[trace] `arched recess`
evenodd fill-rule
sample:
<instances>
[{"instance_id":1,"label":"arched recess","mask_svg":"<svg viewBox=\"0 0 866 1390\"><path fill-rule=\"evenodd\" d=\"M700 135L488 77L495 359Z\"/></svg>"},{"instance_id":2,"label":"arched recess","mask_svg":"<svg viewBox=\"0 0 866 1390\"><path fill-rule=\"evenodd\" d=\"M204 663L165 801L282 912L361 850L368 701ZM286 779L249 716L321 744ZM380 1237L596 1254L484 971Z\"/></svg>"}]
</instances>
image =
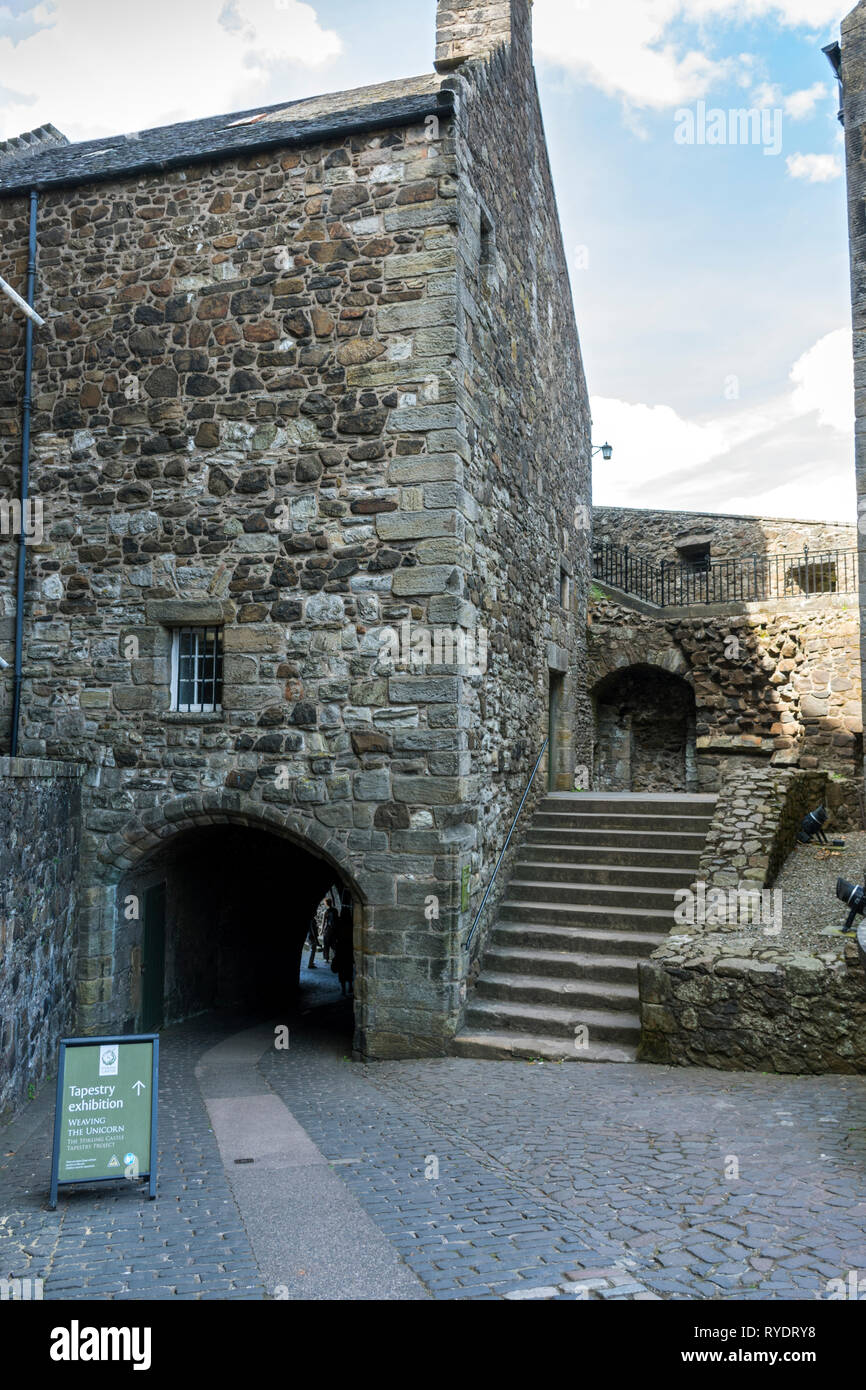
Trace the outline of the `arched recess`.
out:
<instances>
[{"instance_id":1,"label":"arched recess","mask_svg":"<svg viewBox=\"0 0 866 1390\"><path fill-rule=\"evenodd\" d=\"M647 792L691 792L697 789L696 746L696 709L693 685L687 677L658 666L642 663L618 668L598 681L591 692L595 723L593 785L596 790Z\"/></svg>"},{"instance_id":2,"label":"arched recess","mask_svg":"<svg viewBox=\"0 0 866 1390\"><path fill-rule=\"evenodd\" d=\"M191 851L191 865L200 885L208 885L208 874L217 879L229 832L247 832L243 849L256 847L248 863L238 864L238 872L254 874L269 859L265 846L270 845L270 870L278 879L267 887L273 903L285 896L286 930L300 932L311 907L333 882L342 885L351 892L354 907L355 985L355 1049L360 1056L365 1052L365 1019L375 1000L375 988L367 973L364 945L373 911L363 875L335 832L289 809L265 805L234 791L181 797L145 811L110 837L90 835L85 871L78 979L78 1024L83 1033L127 1031L141 1018L141 1000L135 997L133 942L141 940L143 904L141 892L156 883L171 857ZM250 913L262 902L261 885L252 885ZM208 888L210 907L220 897ZM268 999L274 981L267 979Z\"/></svg>"}]
</instances>

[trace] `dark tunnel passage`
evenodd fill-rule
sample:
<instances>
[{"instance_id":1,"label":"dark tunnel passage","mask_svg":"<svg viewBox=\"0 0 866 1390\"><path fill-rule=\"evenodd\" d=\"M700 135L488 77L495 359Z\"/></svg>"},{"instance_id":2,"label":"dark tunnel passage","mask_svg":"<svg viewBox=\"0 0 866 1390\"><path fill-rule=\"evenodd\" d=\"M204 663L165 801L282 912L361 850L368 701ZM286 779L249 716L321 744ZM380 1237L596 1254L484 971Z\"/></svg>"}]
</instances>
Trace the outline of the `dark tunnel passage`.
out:
<instances>
[{"instance_id":1,"label":"dark tunnel passage","mask_svg":"<svg viewBox=\"0 0 866 1390\"><path fill-rule=\"evenodd\" d=\"M293 842L264 830L234 825L212 825L180 832L123 879L118 891L115 985L123 999L125 1031L149 1032L213 1008L254 1017L282 1017L302 1009L309 994L321 1008L342 1000L343 1029L352 1032L352 893L332 865ZM340 925L339 977L328 962L319 954L310 971L311 949L307 939L319 906L319 940L327 907L333 907L332 938Z\"/></svg>"}]
</instances>

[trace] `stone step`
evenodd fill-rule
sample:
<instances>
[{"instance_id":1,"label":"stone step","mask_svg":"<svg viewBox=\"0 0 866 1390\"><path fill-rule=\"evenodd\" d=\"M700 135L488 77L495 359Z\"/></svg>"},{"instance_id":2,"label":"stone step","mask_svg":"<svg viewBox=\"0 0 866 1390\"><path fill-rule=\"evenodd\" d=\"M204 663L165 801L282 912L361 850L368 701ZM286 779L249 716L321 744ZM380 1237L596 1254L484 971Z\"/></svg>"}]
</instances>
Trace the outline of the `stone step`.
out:
<instances>
[{"instance_id":1,"label":"stone step","mask_svg":"<svg viewBox=\"0 0 866 1390\"><path fill-rule=\"evenodd\" d=\"M488 946L485 956L485 971L532 976L544 976L564 980L610 982L617 984L633 984L636 989L638 956L585 953L574 950L560 950L520 945L499 945L494 943Z\"/></svg>"},{"instance_id":2,"label":"stone step","mask_svg":"<svg viewBox=\"0 0 866 1390\"><path fill-rule=\"evenodd\" d=\"M640 1008L637 965L662 943L674 925L675 890L689 886L696 876L716 800L713 796L626 794L554 793L544 799L526 831L488 943L480 975L466 1005L465 1022L453 1045L456 1056L524 1057L554 1060L635 1060L640 1039ZM588 1047L574 1046L582 1037L582 1027L588 1030Z\"/></svg>"},{"instance_id":3,"label":"stone step","mask_svg":"<svg viewBox=\"0 0 866 1390\"><path fill-rule=\"evenodd\" d=\"M624 810L639 808L659 815L682 811L688 814L712 815L717 802L717 796L713 793L674 793L576 791L572 792L548 792L539 804L548 808L581 809L616 808Z\"/></svg>"},{"instance_id":4,"label":"stone step","mask_svg":"<svg viewBox=\"0 0 866 1390\"><path fill-rule=\"evenodd\" d=\"M568 842L548 843L543 832L529 832L522 847L526 862L570 865L578 863L598 867L628 867L665 868L694 876L700 862L700 851L698 847L681 850L667 848L611 847L606 844L587 844L582 841L575 844Z\"/></svg>"},{"instance_id":5,"label":"stone step","mask_svg":"<svg viewBox=\"0 0 866 1390\"><path fill-rule=\"evenodd\" d=\"M608 956L639 958L647 958L666 938L667 932L613 929L599 926L568 926L556 923L546 924L516 920L509 922L498 921L494 929L492 944L495 949L503 947L519 947L537 949L544 951L573 951L577 954L595 957Z\"/></svg>"},{"instance_id":6,"label":"stone step","mask_svg":"<svg viewBox=\"0 0 866 1390\"><path fill-rule=\"evenodd\" d=\"M613 830L577 828L570 829L560 826L541 826L534 823L528 828L524 843L531 844L538 842L552 846L593 846L601 849L650 850L664 851L668 849L700 855L706 842L706 828L690 832L671 833L658 831Z\"/></svg>"},{"instance_id":7,"label":"stone step","mask_svg":"<svg viewBox=\"0 0 866 1390\"><path fill-rule=\"evenodd\" d=\"M673 887L602 882L572 881L553 881L547 878L535 880L514 877L510 881L507 890L511 901L529 901L548 906L608 906L616 908L625 907L673 912L675 904Z\"/></svg>"},{"instance_id":8,"label":"stone step","mask_svg":"<svg viewBox=\"0 0 866 1390\"><path fill-rule=\"evenodd\" d=\"M660 865L653 866L625 864L616 865L588 863L581 856L566 862L538 861L527 851L527 857L517 861L514 866L514 881L546 883L550 885L580 884L597 885L605 884L632 888L675 889L689 886L693 877L691 871Z\"/></svg>"},{"instance_id":9,"label":"stone step","mask_svg":"<svg viewBox=\"0 0 866 1390\"><path fill-rule=\"evenodd\" d=\"M581 1010L593 1010L604 1009L613 1012L626 1011L636 1015L639 1009L639 993L636 972L629 984L614 983L609 980L579 980L532 974L527 972L511 973L490 969L483 972L476 985L475 999L530 1005L539 1004Z\"/></svg>"},{"instance_id":10,"label":"stone step","mask_svg":"<svg viewBox=\"0 0 866 1390\"><path fill-rule=\"evenodd\" d=\"M589 1009L562 1007L532 1003L515 1003L496 1000L481 1000L476 995L466 1009L466 1028L481 1031L511 1031L574 1039L576 1027L588 1029L588 1042L611 1042L638 1045L640 1038L640 1014L600 1009Z\"/></svg>"},{"instance_id":11,"label":"stone step","mask_svg":"<svg viewBox=\"0 0 866 1390\"><path fill-rule=\"evenodd\" d=\"M639 813L621 813L616 811L582 812L549 811L538 810L533 817L532 824L534 828L551 827L591 830L610 830L664 833L701 833L705 836L711 822L711 817L683 815L656 815Z\"/></svg>"},{"instance_id":12,"label":"stone step","mask_svg":"<svg viewBox=\"0 0 866 1390\"><path fill-rule=\"evenodd\" d=\"M644 931L653 932L663 939L674 926L672 894L670 907L666 910L655 907L626 907L604 902L593 903L567 903L560 899L545 903L537 893L523 898L508 898L500 904L498 920L504 923L530 920L539 925L554 925L580 927L604 927L627 931Z\"/></svg>"},{"instance_id":13,"label":"stone step","mask_svg":"<svg viewBox=\"0 0 866 1390\"><path fill-rule=\"evenodd\" d=\"M636 1060L637 1046L612 1043L591 1043L589 1047L581 1050L574 1049L573 1043L558 1038L499 1031L463 1030L452 1040L451 1049L453 1055L462 1057L495 1060L521 1059L560 1062L566 1061L631 1063Z\"/></svg>"}]
</instances>

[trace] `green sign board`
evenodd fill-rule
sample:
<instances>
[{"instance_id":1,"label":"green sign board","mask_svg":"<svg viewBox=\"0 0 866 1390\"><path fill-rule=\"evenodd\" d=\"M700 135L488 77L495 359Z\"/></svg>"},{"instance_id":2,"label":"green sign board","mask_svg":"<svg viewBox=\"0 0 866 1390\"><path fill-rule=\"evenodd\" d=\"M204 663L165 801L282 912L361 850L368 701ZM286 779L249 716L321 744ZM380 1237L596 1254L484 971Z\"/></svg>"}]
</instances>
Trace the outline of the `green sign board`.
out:
<instances>
[{"instance_id":1,"label":"green sign board","mask_svg":"<svg viewBox=\"0 0 866 1390\"><path fill-rule=\"evenodd\" d=\"M50 1207L56 1208L58 1185L149 1178L149 1197L156 1196L156 1150L158 1058L158 1035L61 1040L58 1071Z\"/></svg>"}]
</instances>

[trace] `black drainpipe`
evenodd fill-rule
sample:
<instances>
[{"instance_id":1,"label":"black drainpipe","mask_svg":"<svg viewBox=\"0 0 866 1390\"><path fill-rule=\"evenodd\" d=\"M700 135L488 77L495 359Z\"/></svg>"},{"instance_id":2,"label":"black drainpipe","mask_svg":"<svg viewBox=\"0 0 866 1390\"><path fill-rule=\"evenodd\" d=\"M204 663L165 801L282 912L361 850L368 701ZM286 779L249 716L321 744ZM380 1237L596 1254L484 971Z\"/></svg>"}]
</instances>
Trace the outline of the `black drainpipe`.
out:
<instances>
[{"instance_id":1,"label":"black drainpipe","mask_svg":"<svg viewBox=\"0 0 866 1390\"><path fill-rule=\"evenodd\" d=\"M33 322L28 316L26 323L25 372L22 418L22 450L20 496L21 507L18 543L13 702L10 755L17 756L19 733L22 675L24 601L26 554L27 506L29 498L29 476L31 421L32 411ZM34 308L36 264L37 193L31 189L30 201L29 250L27 272L27 303Z\"/></svg>"}]
</instances>

